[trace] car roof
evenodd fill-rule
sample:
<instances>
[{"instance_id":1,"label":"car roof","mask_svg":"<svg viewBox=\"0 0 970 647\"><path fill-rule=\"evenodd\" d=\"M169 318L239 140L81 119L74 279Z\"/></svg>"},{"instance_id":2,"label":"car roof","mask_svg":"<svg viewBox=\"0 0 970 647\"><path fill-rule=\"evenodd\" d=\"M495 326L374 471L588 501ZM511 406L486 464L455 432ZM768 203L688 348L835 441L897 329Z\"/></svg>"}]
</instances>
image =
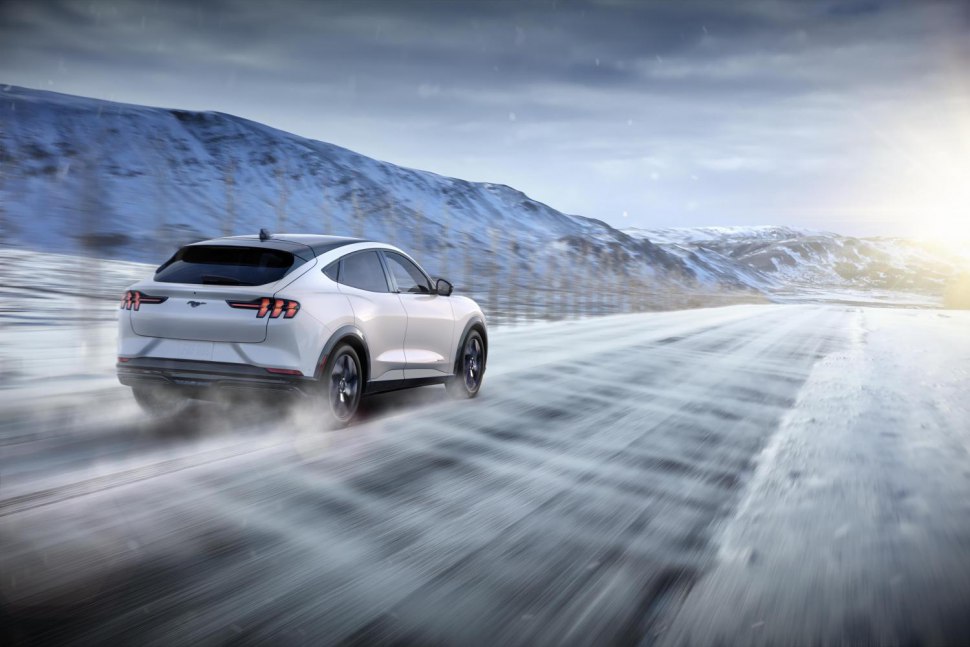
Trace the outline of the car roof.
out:
<instances>
[{"instance_id":1,"label":"car roof","mask_svg":"<svg viewBox=\"0 0 970 647\"><path fill-rule=\"evenodd\" d=\"M337 248L355 243L370 242L364 239L348 237L308 234L272 234L270 238L262 241L258 235L251 235L224 237L206 240L193 243L193 245L222 245L262 247L290 252L301 257L307 255L299 253L309 247L314 257Z\"/></svg>"}]
</instances>

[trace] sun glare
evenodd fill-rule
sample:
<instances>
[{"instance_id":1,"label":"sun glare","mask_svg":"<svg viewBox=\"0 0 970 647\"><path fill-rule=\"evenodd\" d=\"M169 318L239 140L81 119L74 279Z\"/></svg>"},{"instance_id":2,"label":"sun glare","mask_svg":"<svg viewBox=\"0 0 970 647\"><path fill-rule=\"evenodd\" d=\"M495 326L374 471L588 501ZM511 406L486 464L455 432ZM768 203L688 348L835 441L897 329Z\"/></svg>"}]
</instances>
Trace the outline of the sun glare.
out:
<instances>
[{"instance_id":1,"label":"sun glare","mask_svg":"<svg viewBox=\"0 0 970 647\"><path fill-rule=\"evenodd\" d=\"M939 244L970 259L970 127L953 125L964 120L948 118L942 121L951 126L949 134L942 129L920 132L898 129L899 147L894 150L894 157L907 172L905 179L897 175L898 185L886 187L886 197L891 201L886 212L896 213L900 224L914 237Z\"/></svg>"},{"instance_id":2,"label":"sun glare","mask_svg":"<svg viewBox=\"0 0 970 647\"><path fill-rule=\"evenodd\" d=\"M966 182L959 184L951 182L933 183L925 190L917 192L913 206L915 222L914 231L918 237L942 244L954 251L970 257L970 168L964 175Z\"/></svg>"},{"instance_id":3,"label":"sun glare","mask_svg":"<svg viewBox=\"0 0 970 647\"><path fill-rule=\"evenodd\" d=\"M951 49L942 45L939 51L944 69L953 73L940 76L950 80L945 86L918 98L912 98L910 104L890 110L869 111L854 125L871 134L868 169L865 180L850 190L855 201L877 205L870 222L892 235L906 236L937 244L970 260L970 113L970 90L961 63L950 60Z\"/></svg>"}]
</instances>

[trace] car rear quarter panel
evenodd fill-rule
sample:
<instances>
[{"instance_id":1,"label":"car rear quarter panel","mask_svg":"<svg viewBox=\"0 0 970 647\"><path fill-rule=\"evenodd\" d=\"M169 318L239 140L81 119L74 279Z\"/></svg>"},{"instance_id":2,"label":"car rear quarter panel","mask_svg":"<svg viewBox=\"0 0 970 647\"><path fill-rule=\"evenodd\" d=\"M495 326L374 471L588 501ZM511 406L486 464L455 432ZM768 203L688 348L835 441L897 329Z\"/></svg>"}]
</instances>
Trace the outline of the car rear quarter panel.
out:
<instances>
[{"instance_id":1,"label":"car rear quarter panel","mask_svg":"<svg viewBox=\"0 0 970 647\"><path fill-rule=\"evenodd\" d=\"M304 321L306 328L302 333L301 352L302 372L306 375L313 375L323 349L334 332L343 327L355 325L354 313L346 296L339 291L336 284L319 271L306 273L297 281L278 293L278 297L295 299L301 303L300 314L305 315ZM302 318L298 315L291 322ZM317 268L323 268L320 263Z\"/></svg>"}]
</instances>

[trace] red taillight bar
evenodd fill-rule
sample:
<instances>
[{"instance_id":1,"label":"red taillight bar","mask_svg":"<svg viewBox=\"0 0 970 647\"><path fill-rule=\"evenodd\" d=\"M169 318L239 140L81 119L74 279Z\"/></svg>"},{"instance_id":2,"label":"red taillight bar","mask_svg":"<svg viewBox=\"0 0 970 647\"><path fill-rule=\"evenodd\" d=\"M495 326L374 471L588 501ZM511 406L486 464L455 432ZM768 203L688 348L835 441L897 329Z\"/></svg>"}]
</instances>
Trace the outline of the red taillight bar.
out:
<instances>
[{"instance_id":1,"label":"red taillight bar","mask_svg":"<svg viewBox=\"0 0 970 647\"><path fill-rule=\"evenodd\" d=\"M276 299L267 297L263 297L247 301L226 300L229 307L240 309L253 309L257 310L257 317L262 318L269 314L270 318L278 318L282 315L285 319L293 318L299 310L300 305L297 301L285 299Z\"/></svg>"},{"instance_id":2,"label":"red taillight bar","mask_svg":"<svg viewBox=\"0 0 970 647\"><path fill-rule=\"evenodd\" d=\"M168 297L151 296L138 291L126 291L125 295L122 300L120 305L120 309L139 311L141 304L159 304L166 301Z\"/></svg>"}]
</instances>

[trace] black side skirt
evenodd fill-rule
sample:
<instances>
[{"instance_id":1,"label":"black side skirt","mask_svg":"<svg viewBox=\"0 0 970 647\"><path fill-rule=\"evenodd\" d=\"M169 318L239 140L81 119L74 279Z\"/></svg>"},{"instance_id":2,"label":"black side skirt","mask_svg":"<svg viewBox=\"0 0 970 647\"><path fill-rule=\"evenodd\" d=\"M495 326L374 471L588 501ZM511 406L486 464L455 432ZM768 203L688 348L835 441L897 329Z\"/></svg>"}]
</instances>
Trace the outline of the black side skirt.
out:
<instances>
[{"instance_id":1,"label":"black side skirt","mask_svg":"<svg viewBox=\"0 0 970 647\"><path fill-rule=\"evenodd\" d=\"M446 383L450 376L418 378L396 380L391 380L372 382L368 382L365 388L364 394L368 395L424 386L442 384Z\"/></svg>"}]
</instances>

